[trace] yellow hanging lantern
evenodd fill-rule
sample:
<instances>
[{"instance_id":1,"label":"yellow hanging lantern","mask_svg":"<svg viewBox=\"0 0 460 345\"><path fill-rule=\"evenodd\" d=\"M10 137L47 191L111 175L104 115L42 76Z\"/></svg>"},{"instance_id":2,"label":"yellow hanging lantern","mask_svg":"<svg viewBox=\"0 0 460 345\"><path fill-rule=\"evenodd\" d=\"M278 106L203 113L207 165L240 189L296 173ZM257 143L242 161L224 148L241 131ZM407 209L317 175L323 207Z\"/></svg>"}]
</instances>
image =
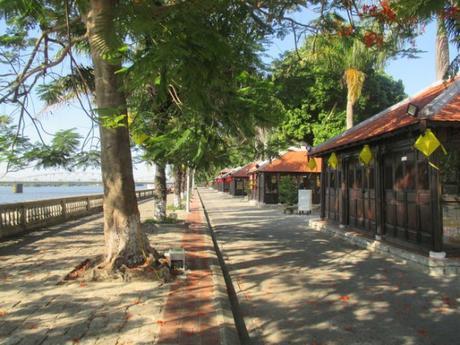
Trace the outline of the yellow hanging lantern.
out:
<instances>
[{"instance_id":1,"label":"yellow hanging lantern","mask_svg":"<svg viewBox=\"0 0 460 345\"><path fill-rule=\"evenodd\" d=\"M430 129L426 129L425 133L420 135L413 146L428 158L440 146L442 150L446 155L447 154L446 150L435 135ZM440 169L435 165L429 161L428 162L431 166L437 169Z\"/></svg>"},{"instance_id":2,"label":"yellow hanging lantern","mask_svg":"<svg viewBox=\"0 0 460 345\"><path fill-rule=\"evenodd\" d=\"M365 144L359 155L359 158L362 163L366 165L369 165L373 158L372 152L369 146L369 145Z\"/></svg>"},{"instance_id":3,"label":"yellow hanging lantern","mask_svg":"<svg viewBox=\"0 0 460 345\"><path fill-rule=\"evenodd\" d=\"M335 170L336 169L337 169L338 164L338 160L336 155L334 151L330 156L328 160L328 165Z\"/></svg>"},{"instance_id":4,"label":"yellow hanging lantern","mask_svg":"<svg viewBox=\"0 0 460 345\"><path fill-rule=\"evenodd\" d=\"M315 170L317 167L316 160L313 158L309 158L307 165L310 170Z\"/></svg>"},{"instance_id":5,"label":"yellow hanging lantern","mask_svg":"<svg viewBox=\"0 0 460 345\"><path fill-rule=\"evenodd\" d=\"M425 134L419 136L414 145L414 147L420 151L427 157L428 157L439 147L441 147L444 153L447 154L447 152L443 146L435 135L430 129L426 129Z\"/></svg>"}]
</instances>

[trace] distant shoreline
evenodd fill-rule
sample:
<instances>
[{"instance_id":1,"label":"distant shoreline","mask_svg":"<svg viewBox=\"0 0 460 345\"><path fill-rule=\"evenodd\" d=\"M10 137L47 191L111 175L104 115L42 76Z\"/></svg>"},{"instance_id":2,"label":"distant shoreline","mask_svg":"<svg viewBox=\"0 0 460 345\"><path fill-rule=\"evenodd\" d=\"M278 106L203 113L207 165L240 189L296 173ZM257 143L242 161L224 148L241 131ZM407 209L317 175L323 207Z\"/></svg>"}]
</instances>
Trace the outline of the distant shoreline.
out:
<instances>
[{"instance_id":1,"label":"distant shoreline","mask_svg":"<svg viewBox=\"0 0 460 345\"><path fill-rule=\"evenodd\" d=\"M16 184L23 184L24 187L63 187L70 186L68 187L81 186L102 186L102 182L43 182L35 181L33 182L0 182L0 186L3 187L12 187ZM137 183L134 185L138 187L141 186L145 186L148 184L146 183Z\"/></svg>"}]
</instances>

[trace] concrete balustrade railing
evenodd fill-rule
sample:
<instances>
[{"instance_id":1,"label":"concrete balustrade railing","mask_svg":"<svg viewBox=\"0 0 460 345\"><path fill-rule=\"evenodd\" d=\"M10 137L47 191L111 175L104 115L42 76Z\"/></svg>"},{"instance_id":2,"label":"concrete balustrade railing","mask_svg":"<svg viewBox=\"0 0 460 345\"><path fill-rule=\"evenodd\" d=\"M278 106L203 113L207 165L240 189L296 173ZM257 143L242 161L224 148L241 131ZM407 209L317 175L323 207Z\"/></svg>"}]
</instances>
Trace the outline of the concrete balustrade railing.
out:
<instances>
[{"instance_id":1,"label":"concrete balustrade railing","mask_svg":"<svg viewBox=\"0 0 460 345\"><path fill-rule=\"evenodd\" d=\"M68 220L75 219L103 211L103 194L93 194L80 196L51 199L33 201L0 205L0 239L11 236L17 235L38 228L62 223ZM135 192L138 200L143 200L153 197L154 189L140 190Z\"/></svg>"}]
</instances>

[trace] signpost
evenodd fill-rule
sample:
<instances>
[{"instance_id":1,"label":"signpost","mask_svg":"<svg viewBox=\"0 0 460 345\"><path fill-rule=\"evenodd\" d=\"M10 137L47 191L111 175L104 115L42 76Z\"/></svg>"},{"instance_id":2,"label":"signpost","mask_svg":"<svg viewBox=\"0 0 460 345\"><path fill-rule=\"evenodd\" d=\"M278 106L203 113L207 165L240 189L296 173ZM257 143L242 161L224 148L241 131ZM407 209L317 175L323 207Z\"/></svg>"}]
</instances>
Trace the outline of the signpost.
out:
<instances>
[{"instance_id":1,"label":"signpost","mask_svg":"<svg viewBox=\"0 0 460 345\"><path fill-rule=\"evenodd\" d=\"M298 210L299 214L302 213L311 214L312 210L312 190L308 189L304 190L298 190Z\"/></svg>"}]
</instances>

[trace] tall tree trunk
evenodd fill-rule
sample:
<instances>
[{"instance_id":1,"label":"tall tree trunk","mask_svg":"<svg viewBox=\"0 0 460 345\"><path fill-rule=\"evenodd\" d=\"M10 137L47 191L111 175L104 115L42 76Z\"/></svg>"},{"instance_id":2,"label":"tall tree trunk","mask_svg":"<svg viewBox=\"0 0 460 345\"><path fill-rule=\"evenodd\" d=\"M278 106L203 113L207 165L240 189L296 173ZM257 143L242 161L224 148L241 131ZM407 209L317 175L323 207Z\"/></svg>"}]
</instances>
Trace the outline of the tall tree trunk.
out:
<instances>
[{"instance_id":1,"label":"tall tree trunk","mask_svg":"<svg viewBox=\"0 0 460 345\"><path fill-rule=\"evenodd\" d=\"M150 250L148 241L140 226L140 218L135 191L127 118L123 122L124 126L115 128L100 126L101 146L101 167L104 190L104 231L106 255L106 261L116 268L123 264L130 266L143 263ZM95 76L96 99L97 109L112 110L113 117L119 114L127 114L125 96L121 88L122 83L115 72L121 68L121 64L112 64L102 58L98 49L95 36L102 31L107 32L113 32L113 17L112 10L115 5L116 1L104 0L91 0L89 12L86 21ZM98 26L96 31L96 20Z\"/></svg>"},{"instance_id":2,"label":"tall tree trunk","mask_svg":"<svg viewBox=\"0 0 460 345\"><path fill-rule=\"evenodd\" d=\"M191 191L191 168L188 167L186 170L186 188L187 192L186 197L186 212L190 212Z\"/></svg>"},{"instance_id":3,"label":"tall tree trunk","mask_svg":"<svg viewBox=\"0 0 460 345\"><path fill-rule=\"evenodd\" d=\"M187 177L186 168L185 170L182 166L181 171L181 184L182 182L181 191L181 199L184 199L186 190Z\"/></svg>"},{"instance_id":4,"label":"tall tree trunk","mask_svg":"<svg viewBox=\"0 0 460 345\"><path fill-rule=\"evenodd\" d=\"M353 127L354 115L354 111L353 109L354 105L359 98L361 94L365 79L365 73L354 67L350 67L345 70L344 74L344 78L347 86L347 96L346 119L346 129Z\"/></svg>"},{"instance_id":5,"label":"tall tree trunk","mask_svg":"<svg viewBox=\"0 0 460 345\"><path fill-rule=\"evenodd\" d=\"M437 20L437 25L436 48L436 80L442 80L444 77L449 67L449 45L448 38L446 33L445 22L443 18L438 15Z\"/></svg>"},{"instance_id":6,"label":"tall tree trunk","mask_svg":"<svg viewBox=\"0 0 460 345\"><path fill-rule=\"evenodd\" d=\"M353 101L349 99L347 100L346 113L346 129L349 129L353 127L353 117L354 113L353 110L354 102L351 102Z\"/></svg>"},{"instance_id":7,"label":"tall tree trunk","mask_svg":"<svg viewBox=\"0 0 460 345\"><path fill-rule=\"evenodd\" d=\"M176 165L175 167L174 165L174 207L179 208L181 207L181 197L182 177L182 173L180 165Z\"/></svg>"},{"instance_id":8,"label":"tall tree trunk","mask_svg":"<svg viewBox=\"0 0 460 345\"><path fill-rule=\"evenodd\" d=\"M162 221L166 218L167 189L166 182L165 164L160 163L156 163L156 169L154 185L155 185L154 198L154 216L157 220Z\"/></svg>"}]
</instances>

